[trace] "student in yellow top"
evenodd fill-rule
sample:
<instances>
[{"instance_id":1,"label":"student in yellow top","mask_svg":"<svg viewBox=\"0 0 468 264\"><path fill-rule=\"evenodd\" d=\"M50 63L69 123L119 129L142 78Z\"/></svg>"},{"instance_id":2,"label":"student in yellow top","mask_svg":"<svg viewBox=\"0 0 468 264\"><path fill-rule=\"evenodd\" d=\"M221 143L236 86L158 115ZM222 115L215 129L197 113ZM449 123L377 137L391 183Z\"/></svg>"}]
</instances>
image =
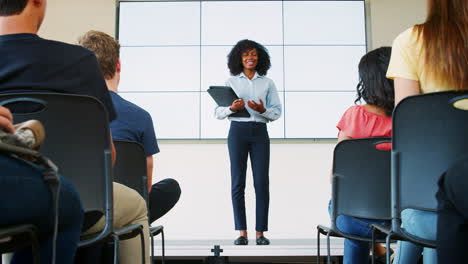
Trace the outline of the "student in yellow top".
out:
<instances>
[{"instance_id":1,"label":"student in yellow top","mask_svg":"<svg viewBox=\"0 0 468 264\"><path fill-rule=\"evenodd\" d=\"M428 0L428 15L426 20L423 24L417 25L401 33L395 40L393 44L391 60L387 74L388 78L394 79L395 93L395 103L397 104L405 97L417 94L451 90L468 90L468 0ZM405 230L411 234L422 238L436 240L437 215L433 213L407 209L402 212L402 223ZM394 263L417 263L423 247L407 242L399 242ZM424 263L437 263L436 250L425 248L424 253Z\"/></svg>"},{"instance_id":2,"label":"student in yellow top","mask_svg":"<svg viewBox=\"0 0 468 264\"><path fill-rule=\"evenodd\" d=\"M395 105L407 96L419 94L451 90L464 90L468 89L468 8L468 2L464 0L428 0L428 14L426 22L408 29L399 35L394 41L392 49L392 54L387 77L394 80L395 86Z\"/></svg>"}]
</instances>

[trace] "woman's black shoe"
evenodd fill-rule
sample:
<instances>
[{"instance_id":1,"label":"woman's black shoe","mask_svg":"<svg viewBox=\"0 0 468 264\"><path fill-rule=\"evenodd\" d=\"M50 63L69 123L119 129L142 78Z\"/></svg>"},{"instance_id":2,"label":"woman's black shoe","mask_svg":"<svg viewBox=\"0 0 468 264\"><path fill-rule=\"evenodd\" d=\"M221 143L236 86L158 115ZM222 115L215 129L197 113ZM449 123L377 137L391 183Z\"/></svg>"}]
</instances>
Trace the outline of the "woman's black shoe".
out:
<instances>
[{"instance_id":1,"label":"woman's black shoe","mask_svg":"<svg viewBox=\"0 0 468 264\"><path fill-rule=\"evenodd\" d=\"M265 238L267 237L261 236L260 237L256 239L256 244L259 245L269 245L270 243L269 239Z\"/></svg>"},{"instance_id":2,"label":"woman's black shoe","mask_svg":"<svg viewBox=\"0 0 468 264\"><path fill-rule=\"evenodd\" d=\"M234 241L234 245L248 245L248 239L245 237L241 236Z\"/></svg>"}]
</instances>

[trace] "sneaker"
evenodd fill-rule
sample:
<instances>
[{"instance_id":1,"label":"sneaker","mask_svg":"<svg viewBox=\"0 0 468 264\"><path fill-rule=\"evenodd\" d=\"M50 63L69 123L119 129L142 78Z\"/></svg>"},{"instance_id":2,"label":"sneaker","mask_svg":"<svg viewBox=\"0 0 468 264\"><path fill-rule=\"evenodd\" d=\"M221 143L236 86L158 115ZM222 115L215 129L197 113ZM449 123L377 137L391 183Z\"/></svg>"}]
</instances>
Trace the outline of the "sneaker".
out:
<instances>
[{"instance_id":1,"label":"sneaker","mask_svg":"<svg viewBox=\"0 0 468 264\"><path fill-rule=\"evenodd\" d=\"M15 135L19 141L28 147L32 149L38 150L40 146L44 141L45 137L45 130L41 122L36 120L30 120L14 125L15 129Z\"/></svg>"}]
</instances>

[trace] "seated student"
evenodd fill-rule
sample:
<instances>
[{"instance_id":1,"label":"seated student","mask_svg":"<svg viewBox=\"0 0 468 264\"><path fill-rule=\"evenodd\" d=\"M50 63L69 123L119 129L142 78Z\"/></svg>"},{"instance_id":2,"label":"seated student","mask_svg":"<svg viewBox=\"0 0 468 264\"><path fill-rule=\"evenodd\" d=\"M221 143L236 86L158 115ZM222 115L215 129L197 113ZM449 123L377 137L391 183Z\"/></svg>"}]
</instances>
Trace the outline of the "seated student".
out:
<instances>
[{"instance_id":1,"label":"seated student","mask_svg":"<svg viewBox=\"0 0 468 264\"><path fill-rule=\"evenodd\" d=\"M468 90L468 51L467 47L468 33L468 2L464 0L454 0L450 1L440 0L428 0L428 15L426 20L423 24L417 25L403 32L394 40L390 64L387 74L388 78L394 79L395 85L395 104L407 96L425 93L452 90ZM418 237L429 240L436 240L437 217L435 213L411 209L402 211L402 226L406 232ZM398 242L397 250L394 263L417 263L423 249L422 247L408 242ZM423 257L425 264L437 262L436 249L424 248Z\"/></svg>"},{"instance_id":2,"label":"seated student","mask_svg":"<svg viewBox=\"0 0 468 264\"><path fill-rule=\"evenodd\" d=\"M437 242L437 255L439 263L465 263L467 258L466 255L466 250L468 247L468 196L466 192L468 189L468 156L466 156L454 164L441 178L439 182L439 190L437 194L438 205Z\"/></svg>"},{"instance_id":3,"label":"seated student","mask_svg":"<svg viewBox=\"0 0 468 264\"><path fill-rule=\"evenodd\" d=\"M394 106L394 100L393 81L386 79L385 74L387 70L391 52L391 48L387 47L381 47L366 54L362 58L359 64L359 71L360 81L357 87L357 98L355 104L362 99L366 104L352 106L346 111L336 127L339 129L338 141L354 138L377 137L390 137L392 121L391 117ZM389 224L388 221L381 221L358 218L343 215L339 215L336 221L337 228L344 233L362 236L370 238L372 230L370 226L373 224ZM370 243L366 242L349 239L345 239L344 246L344 263L369 263ZM379 244L376 244L376 256L384 256L387 250Z\"/></svg>"},{"instance_id":4,"label":"seated student","mask_svg":"<svg viewBox=\"0 0 468 264\"><path fill-rule=\"evenodd\" d=\"M90 31L79 38L79 44L95 53L118 115L117 119L111 122L110 126L114 140L124 140L137 142L143 145L147 156L147 165L149 196L149 203L150 223L158 219L168 212L177 202L180 196L181 192L178 182L173 179L167 178L152 185L153 163L153 155L160 152L159 150L151 117L148 112L136 105L124 99L117 94L117 89L119 84L121 67L120 56L120 47L119 43L106 33L95 31Z\"/></svg>"},{"instance_id":5,"label":"seated student","mask_svg":"<svg viewBox=\"0 0 468 264\"><path fill-rule=\"evenodd\" d=\"M37 34L45 14L46 0L0 0L0 93L6 93L28 91L55 92L93 96L102 102L108 113L110 122L116 118L116 113L94 54L88 50L78 46L40 38ZM114 183L114 228L119 228L135 224L141 224L148 229L146 201L133 190L120 184ZM100 221L85 231L85 234L97 232L104 228L103 216ZM138 263L142 255L138 253L136 257L124 263ZM119 248L123 252L127 252L129 247L123 245ZM122 253L130 258L134 257L131 253ZM132 239L135 243L139 243L139 238ZM115 161L115 150L112 156Z\"/></svg>"},{"instance_id":6,"label":"seated student","mask_svg":"<svg viewBox=\"0 0 468 264\"><path fill-rule=\"evenodd\" d=\"M43 167L24 160L6 155L0 153L0 207L2 211L0 218L0 228L21 224L34 224L38 229L41 263L52 263L53 230L52 219L54 213L51 193L47 184L43 179ZM72 264L79 241L83 217L83 211L78 194L73 186L66 178L60 177L59 210L59 218L56 245L56 263ZM13 133L12 116L8 109L0 106L0 129L8 133ZM32 251L29 247L15 252L12 260L12 264L27 263L33 263Z\"/></svg>"}]
</instances>

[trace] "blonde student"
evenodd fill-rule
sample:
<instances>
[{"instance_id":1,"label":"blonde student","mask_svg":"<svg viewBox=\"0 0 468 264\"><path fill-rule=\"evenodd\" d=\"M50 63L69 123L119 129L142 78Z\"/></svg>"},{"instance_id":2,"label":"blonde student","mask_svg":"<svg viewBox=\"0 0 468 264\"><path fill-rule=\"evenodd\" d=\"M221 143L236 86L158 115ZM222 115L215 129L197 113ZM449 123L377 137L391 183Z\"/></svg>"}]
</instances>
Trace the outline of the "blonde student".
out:
<instances>
[{"instance_id":1,"label":"blonde student","mask_svg":"<svg viewBox=\"0 0 468 264\"><path fill-rule=\"evenodd\" d=\"M391 59L387 77L393 79L395 83L395 103L400 102L405 97L418 94L452 90L464 90L468 88L468 2L464 0L428 0L428 14L425 22L408 29L402 33L394 40ZM402 225L406 232L423 239L436 240L437 214L413 209L407 209L402 212ZM394 263L416 263L423 252L424 263L437 263L436 249L424 248L408 242L399 242Z\"/></svg>"}]
</instances>

